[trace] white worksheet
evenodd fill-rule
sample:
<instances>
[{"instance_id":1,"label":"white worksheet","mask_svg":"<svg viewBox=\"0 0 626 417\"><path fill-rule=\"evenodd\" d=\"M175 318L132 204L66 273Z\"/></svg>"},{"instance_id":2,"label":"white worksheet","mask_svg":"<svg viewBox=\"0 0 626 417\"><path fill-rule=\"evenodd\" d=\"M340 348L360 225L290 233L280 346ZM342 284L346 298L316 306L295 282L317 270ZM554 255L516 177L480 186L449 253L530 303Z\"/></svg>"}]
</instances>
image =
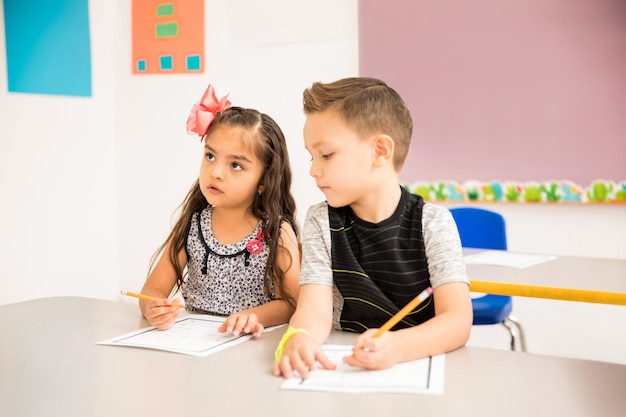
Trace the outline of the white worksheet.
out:
<instances>
[{"instance_id":1,"label":"white worksheet","mask_svg":"<svg viewBox=\"0 0 626 417\"><path fill-rule=\"evenodd\" d=\"M372 371L349 366L343 363L342 358L352 353L352 346L340 345L324 345L323 349L330 360L338 366L335 370L325 370L320 367L310 372L308 378L304 380L299 377L290 378L281 385L282 390L305 390L354 393L414 393L442 395L444 390L445 355L438 355L404 363L399 363L388 369Z\"/></svg>"},{"instance_id":2,"label":"white worksheet","mask_svg":"<svg viewBox=\"0 0 626 417\"><path fill-rule=\"evenodd\" d=\"M515 253L499 250L489 250L482 252L464 256L464 260L466 264L505 266L505 267L524 268L552 260L558 257L552 255Z\"/></svg>"},{"instance_id":3,"label":"white worksheet","mask_svg":"<svg viewBox=\"0 0 626 417\"><path fill-rule=\"evenodd\" d=\"M179 318L171 328L163 331L159 330L154 327L147 327L123 335L99 342L96 344L107 345L141 347L162 350L196 356L203 357L235 345L250 339L253 335L241 335L236 337L229 333L220 333L216 330L224 321L225 317L197 314L189 314ZM273 328L265 329L266 332L275 329Z\"/></svg>"}]
</instances>

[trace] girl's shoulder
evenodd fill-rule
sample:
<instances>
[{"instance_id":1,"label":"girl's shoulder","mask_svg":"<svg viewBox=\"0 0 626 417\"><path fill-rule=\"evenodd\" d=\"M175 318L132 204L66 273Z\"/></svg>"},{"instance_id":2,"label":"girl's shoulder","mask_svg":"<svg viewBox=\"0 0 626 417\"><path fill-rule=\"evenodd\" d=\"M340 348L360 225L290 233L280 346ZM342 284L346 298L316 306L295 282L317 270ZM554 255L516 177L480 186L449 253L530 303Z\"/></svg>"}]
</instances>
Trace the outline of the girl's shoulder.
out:
<instances>
[{"instance_id":1,"label":"girl's shoulder","mask_svg":"<svg viewBox=\"0 0 626 417\"><path fill-rule=\"evenodd\" d=\"M293 226L291 222L285 219L281 219L281 223L280 227L279 236L283 237L296 238L296 231Z\"/></svg>"},{"instance_id":2,"label":"girl's shoulder","mask_svg":"<svg viewBox=\"0 0 626 417\"><path fill-rule=\"evenodd\" d=\"M300 249L300 242L296 231L290 222L286 220L282 220L281 224L279 236L279 244L290 252L295 253L295 252L299 253Z\"/></svg>"},{"instance_id":3,"label":"girl's shoulder","mask_svg":"<svg viewBox=\"0 0 626 417\"><path fill-rule=\"evenodd\" d=\"M191 219L190 217L191 222L202 222L204 223L211 222L212 212L213 207L209 205L204 208L200 210L194 211L191 215Z\"/></svg>"}]
</instances>

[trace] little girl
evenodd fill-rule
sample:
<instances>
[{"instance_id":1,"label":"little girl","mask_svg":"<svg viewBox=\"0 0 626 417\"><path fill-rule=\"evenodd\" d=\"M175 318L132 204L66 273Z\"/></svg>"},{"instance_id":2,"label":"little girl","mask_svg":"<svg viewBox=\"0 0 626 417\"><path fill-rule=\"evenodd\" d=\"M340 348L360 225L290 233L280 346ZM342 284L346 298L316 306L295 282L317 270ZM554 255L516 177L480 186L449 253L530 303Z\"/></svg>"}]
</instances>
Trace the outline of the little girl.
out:
<instances>
[{"instance_id":1,"label":"little girl","mask_svg":"<svg viewBox=\"0 0 626 417\"><path fill-rule=\"evenodd\" d=\"M153 257L151 271L141 292L158 299L139 302L141 311L150 324L162 330L169 328L178 316L178 300L169 300L169 296L180 289L188 311L228 316L219 332L250 333L259 338L265 327L286 323L293 313L299 289L298 280L300 265L298 230L295 219L295 201L290 191L292 177L284 134L273 119L255 110L231 106L225 95L219 102L210 84L201 100L193 106L187 122L187 132L198 134L204 141L204 153L199 176L181 205L181 213L169 236Z\"/></svg>"}]
</instances>

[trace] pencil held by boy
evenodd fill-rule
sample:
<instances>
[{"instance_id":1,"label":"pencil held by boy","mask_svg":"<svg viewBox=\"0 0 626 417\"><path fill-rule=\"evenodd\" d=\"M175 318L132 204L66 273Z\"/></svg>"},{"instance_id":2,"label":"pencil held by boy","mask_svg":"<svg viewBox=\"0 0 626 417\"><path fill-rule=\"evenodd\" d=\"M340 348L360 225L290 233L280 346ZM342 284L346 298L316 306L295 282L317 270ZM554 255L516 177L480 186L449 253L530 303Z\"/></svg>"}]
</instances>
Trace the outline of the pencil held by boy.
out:
<instances>
[{"instance_id":1,"label":"pencil held by boy","mask_svg":"<svg viewBox=\"0 0 626 417\"><path fill-rule=\"evenodd\" d=\"M472 322L471 300L459 235L452 216L446 208L429 203L400 186L399 174L408 152L413 125L410 113L401 97L381 80L355 76L330 83L315 83L304 91L303 100L306 121L303 129L305 146L311 156L310 174L326 197L326 201L310 207L306 215L303 231L302 264L298 304L275 354L274 374L290 378L296 370L304 379L319 365L327 369L335 368L320 348L332 329L361 333L354 343L353 354L343 359L350 365L370 369L384 369L398 363L447 352L463 346L468 340ZM430 288L432 292L390 330L377 335L377 330L412 300Z\"/></svg>"},{"instance_id":2,"label":"pencil held by boy","mask_svg":"<svg viewBox=\"0 0 626 417\"><path fill-rule=\"evenodd\" d=\"M218 331L238 335L244 333L260 337L265 327L286 323L294 311L299 290L298 279L300 264L298 229L295 218L295 201L290 190L292 177L284 134L272 118L254 109L232 107L226 96L219 100L210 84L201 100L193 106L187 122L187 131L198 135L204 145L199 175L181 205L180 214L167 239L156 252L151 264L151 270L140 293L156 298L151 300L139 299L140 310L152 326L164 330L172 326L178 316L181 300L168 298L180 289L187 311L194 312L228 316Z\"/></svg>"}]
</instances>

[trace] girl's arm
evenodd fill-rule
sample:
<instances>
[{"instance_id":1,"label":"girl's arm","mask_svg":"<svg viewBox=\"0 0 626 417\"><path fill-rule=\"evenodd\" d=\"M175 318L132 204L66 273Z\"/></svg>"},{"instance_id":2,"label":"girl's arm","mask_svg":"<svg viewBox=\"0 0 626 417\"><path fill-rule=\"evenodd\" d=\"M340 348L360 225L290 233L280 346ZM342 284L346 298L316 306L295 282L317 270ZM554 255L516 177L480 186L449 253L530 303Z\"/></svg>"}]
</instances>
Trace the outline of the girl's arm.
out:
<instances>
[{"instance_id":1,"label":"girl's arm","mask_svg":"<svg viewBox=\"0 0 626 417\"><path fill-rule=\"evenodd\" d=\"M149 323L162 331L170 327L178 316L178 308L172 307L171 302L168 298L177 281L176 271L168 255L170 242L168 242L164 248L159 260L149 275L141 291L144 294L154 296L158 299L150 301L139 300L139 306L142 313ZM186 252L182 249L178 255L180 264L184 266L187 262Z\"/></svg>"},{"instance_id":2,"label":"girl's arm","mask_svg":"<svg viewBox=\"0 0 626 417\"><path fill-rule=\"evenodd\" d=\"M263 331L263 326L267 327L287 323L294 311L287 303L281 299L285 294L281 294L281 288L274 284L276 299L269 302L229 316L218 331L231 332L236 335L242 332L247 333L253 333L258 338ZM299 244L293 228L288 222L282 222L276 261L276 266L284 272L284 291L297 301L299 293L300 255Z\"/></svg>"}]
</instances>

